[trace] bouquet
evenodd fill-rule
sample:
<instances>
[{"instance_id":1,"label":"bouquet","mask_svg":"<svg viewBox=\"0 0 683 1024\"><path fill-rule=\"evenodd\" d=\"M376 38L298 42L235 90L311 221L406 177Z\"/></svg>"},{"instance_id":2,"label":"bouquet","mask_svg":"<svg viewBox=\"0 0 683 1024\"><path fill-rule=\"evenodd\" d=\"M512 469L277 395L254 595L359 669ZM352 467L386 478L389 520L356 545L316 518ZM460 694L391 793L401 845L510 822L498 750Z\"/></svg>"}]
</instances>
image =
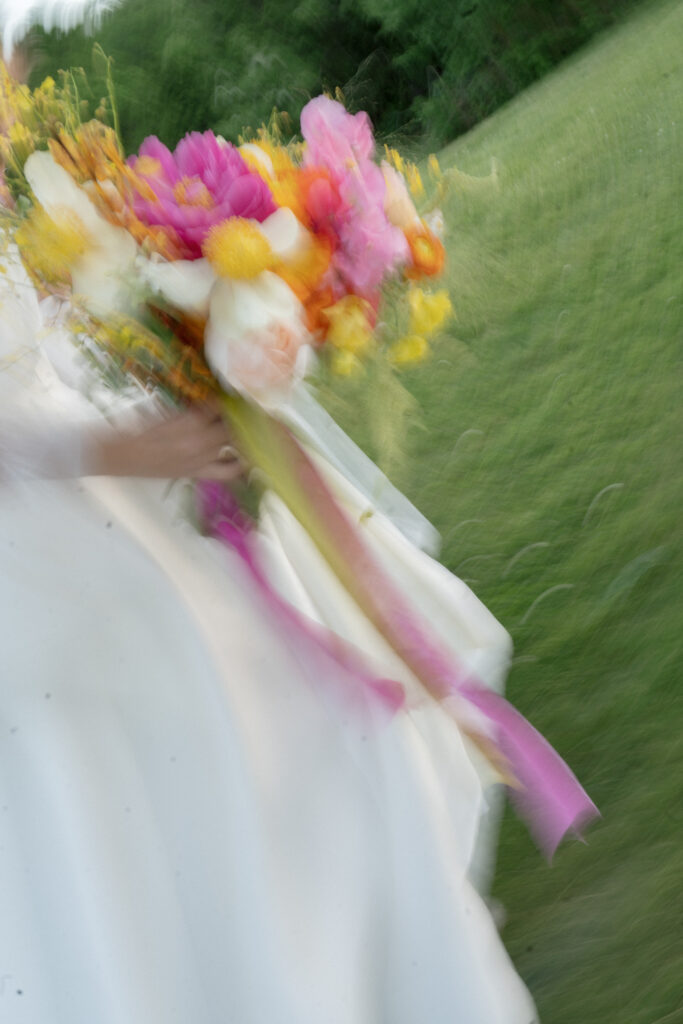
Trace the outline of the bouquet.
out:
<instances>
[{"instance_id":1,"label":"bouquet","mask_svg":"<svg viewBox=\"0 0 683 1024\"><path fill-rule=\"evenodd\" d=\"M284 142L277 121L235 146L209 131L188 133L172 152L155 137L147 138L137 154L126 156L120 144L110 62L99 52L109 90L90 119L83 99L88 83L72 71L31 91L0 69L0 151L5 225L38 289L69 298L72 333L111 372L159 388L179 402L216 402L243 457L290 508L354 600L427 691L447 709L511 785L541 844L551 852L564 833L595 813L594 806L560 758L509 704L466 676L375 559L358 526L340 508L317 467L277 412L292 387L305 373L315 353L342 374L357 372L368 352L378 351L397 366L421 359L452 311L448 292L420 284L438 276L444 265L443 222L439 210L417 211L424 191L418 169L390 149L379 162L370 121L365 113L350 114L339 100L319 95L301 113L301 141ZM227 496L204 487L201 504L210 529L240 553L265 592L269 588L249 549L245 519ZM354 659L333 640L316 637L348 665ZM393 706L400 704L400 686L377 686Z\"/></svg>"}]
</instances>

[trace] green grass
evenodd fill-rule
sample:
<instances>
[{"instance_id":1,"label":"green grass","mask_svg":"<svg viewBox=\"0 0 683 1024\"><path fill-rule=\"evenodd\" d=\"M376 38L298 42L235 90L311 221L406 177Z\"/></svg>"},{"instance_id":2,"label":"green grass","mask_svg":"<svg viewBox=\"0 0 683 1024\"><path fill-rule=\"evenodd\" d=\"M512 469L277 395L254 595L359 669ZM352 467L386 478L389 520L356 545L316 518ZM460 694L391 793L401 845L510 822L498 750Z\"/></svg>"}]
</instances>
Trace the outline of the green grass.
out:
<instances>
[{"instance_id":1,"label":"green grass","mask_svg":"<svg viewBox=\"0 0 683 1024\"><path fill-rule=\"evenodd\" d=\"M649 5L439 155L444 167L457 167L448 204L450 284L459 318L428 364L404 377L420 405L426 430L410 429L408 458L397 480L443 533L443 561L471 585L511 632L517 650L507 693L566 757L602 810L602 820L590 830L587 846L569 842L547 868L521 825L508 813L503 827L495 892L509 914L504 937L515 963L532 990L545 1024L672 1024L683 1016L681 669L683 355L680 298L683 263L683 209L679 178L683 164L683 6L672 2Z\"/></svg>"}]
</instances>

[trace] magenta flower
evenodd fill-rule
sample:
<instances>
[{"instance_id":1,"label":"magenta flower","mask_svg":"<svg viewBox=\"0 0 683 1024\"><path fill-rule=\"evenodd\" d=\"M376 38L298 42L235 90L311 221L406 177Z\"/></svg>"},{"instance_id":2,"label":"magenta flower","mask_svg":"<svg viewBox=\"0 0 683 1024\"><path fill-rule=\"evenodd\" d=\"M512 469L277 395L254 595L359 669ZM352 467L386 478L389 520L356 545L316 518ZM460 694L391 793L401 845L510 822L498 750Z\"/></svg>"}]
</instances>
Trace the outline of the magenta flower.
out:
<instances>
[{"instance_id":1,"label":"magenta flower","mask_svg":"<svg viewBox=\"0 0 683 1024\"><path fill-rule=\"evenodd\" d=\"M404 233L389 222L384 209L386 186L382 171L373 160L374 142L371 123L367 114L363 112L351 116L340 103L320 95L305 106L301 115L301 130L306 143L305 165L326 168L338 190L341 201L332 215L332 228L338 244L332 259L332 267L342 287L371 300L375 299L385 277L409 259L409 249Z\"/></svg>"},{"instance_id":2,"label":"magenta flower","mask_svg":"<svg viewBox=\"0 0 683 1024\"><path fill-rule=\"evenodd\" d=\"M154 200L136 194L134 201L134 211L137 217L148 225L170 227L175 231L185 251L183 255L191 259L200 257L202 244L210 229L216 224L230 217L244 217L262 221L277 209L270 191L262 178L250 170L236 148L209 132L191 132L181 140L173 153L155 136L148 137L140 147L139 156L129 158L130 166L147 182L154 194Z\"/></svg>"}]
</instances>

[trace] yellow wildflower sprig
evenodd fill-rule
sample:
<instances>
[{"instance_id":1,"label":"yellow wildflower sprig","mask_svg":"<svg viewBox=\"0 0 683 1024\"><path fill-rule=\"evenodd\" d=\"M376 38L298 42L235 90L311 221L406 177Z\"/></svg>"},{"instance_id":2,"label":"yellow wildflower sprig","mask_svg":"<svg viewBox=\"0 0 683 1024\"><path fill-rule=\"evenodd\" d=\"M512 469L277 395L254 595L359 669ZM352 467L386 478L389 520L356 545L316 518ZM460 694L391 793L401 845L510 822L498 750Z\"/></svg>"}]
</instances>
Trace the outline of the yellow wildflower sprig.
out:
<instances>
[{"instance_id":1,"label":"yellow wildflower sprig","mask_svg":"<svg viewBox=\"0 0 683 1024\"><path fill-rule=\"evenodd\" d=\"M395 366L408 366L424 360L429 353L429 341L453 315L453 309L448 292L444 289L431 293L416 287L411 287L408 293L408 302L409 314L407 332L389 348L389 358Z\"/></svg>"},{"instance_id":2,"label":"yellow wildflower sprig","mask_svg":"<svg viewBox=\"0 0 683 1024\"><path fill-rule=\"evenodd\" d=\"M63 126L72 126L81 115L78 106L80 102L76 81L63 72L59 87L51 77L46 78L33 92L28 86L15 82L4 63L0 61L0 159L4 167L6 182L13 199L31 194L23 172L25 162L34 151L47 148L48 140Z\"/></svg>"},{"instance_id":3,"label":"yellow wildflower sprig","mask_svg":"<svg viewBox=\"0 0 683 1024\"><path fill-rule=\"evenodd\" d=\"M332 350L330 359L333 372L341 376L352 376L360 370L364 358L374 345L374 334L371 322L371 306L367 301L355 295L347 295L326 309L324 313L329 325L326 341Z\"/></svg>"},{"instance_id":4,"label":"yellow wildflower sprig","mask_svg":"<svg viewBox=\"0 0 683 1024\"><path fill-rule=\"evenodd\" d=\"M179 340L172 331L164 331L164 337L132 318L121 315L113 315L105 319L96 317L82 309L73 312L69 325L75 336L83 339L85 351L98 359L98 353L104 353L110 361L110 371L135 379L147 390L162 389L177 403L206 403L214 400L221 392L217 381L200 353Z\"/></svg>"},{"instance_id":5,"label":"yellow wildflower sprig","mask_svg":"<svg viewBox=\"0 0 683 1024\"><path fill-rule=\"evenodd\" d=\"M413 285L408 289L398 281L385 290L379 321L374 327L370 304L356 296L346 296L324 311L329 326L326 337L331 369L336 375L347 376L355 375L372 354L384 352L394 367L405 367L424 361L429 355L431 341L454 315L452 304L446 288L431 293Z\"/></svg>"},{"instance_id":6,"label":"yellow wildflower sprig","mask_svg":"<svg viewBox=\"0 0 683 1024\"><path fill-rule=\"evenodd\" d=\"M400 174L404 177L409 190L415 200L421 199L425 194L425 190L421 174L417 164L405 158L394 148L385 145L384 149L386 161Z\"/></svg>"},{"instance_id":7,"label":"yellow wildflower sprig","mask_svg":"<svg viewBox=\"0 0 683 1024\"><path fill-rule=\"evenodd\" d=\"M15 200L31 193L23 172L25 162L34 151L46 149L55 138L63 140L77 136L87 124L100 124L104 129L111 115L114 122L113 134L118 143L119 124L110 61L96 45L94 52L106 81L108 96L100 98L95 111L95 121L89 121L91 105L94 105L94 97L83 68L59 72L58 82L49 76L33 90L13 79L4 63L0 60L0 159L11 196Z\"/></svg>"}]
</instances>

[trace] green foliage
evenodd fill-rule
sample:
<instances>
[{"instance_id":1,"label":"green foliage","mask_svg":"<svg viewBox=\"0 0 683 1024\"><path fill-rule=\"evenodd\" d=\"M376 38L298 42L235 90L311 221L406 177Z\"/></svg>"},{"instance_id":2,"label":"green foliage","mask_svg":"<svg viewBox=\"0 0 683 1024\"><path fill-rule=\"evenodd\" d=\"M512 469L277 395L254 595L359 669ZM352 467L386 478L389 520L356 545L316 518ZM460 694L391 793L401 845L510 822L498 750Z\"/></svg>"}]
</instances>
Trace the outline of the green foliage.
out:
<instances>
[{"instance_id":1,"label":"green foliage","mask_svg":"<svg viewBox=\"0 0 683 1024\"><path fill-rule=\"evenodd\" d=\"M471 127L615 19L627 3L610 0L466 0L425 5L414 0L268 0L248 4L233 0L126 0L104 19L97 37L104 51L113 57L124 142L134 150L145 135L155 133L172 146L185 131L213 128L235 141L243 126L259 126L275 108L288 111L295 125L302 105L319 90L341 87L351 109L367 109L382 135L416 136L435 146ZM40 57L33 72L33 82L63 66L91 67L92 41L79 29L67 34L36 32Z\"/></svg>"}]
</instances>

